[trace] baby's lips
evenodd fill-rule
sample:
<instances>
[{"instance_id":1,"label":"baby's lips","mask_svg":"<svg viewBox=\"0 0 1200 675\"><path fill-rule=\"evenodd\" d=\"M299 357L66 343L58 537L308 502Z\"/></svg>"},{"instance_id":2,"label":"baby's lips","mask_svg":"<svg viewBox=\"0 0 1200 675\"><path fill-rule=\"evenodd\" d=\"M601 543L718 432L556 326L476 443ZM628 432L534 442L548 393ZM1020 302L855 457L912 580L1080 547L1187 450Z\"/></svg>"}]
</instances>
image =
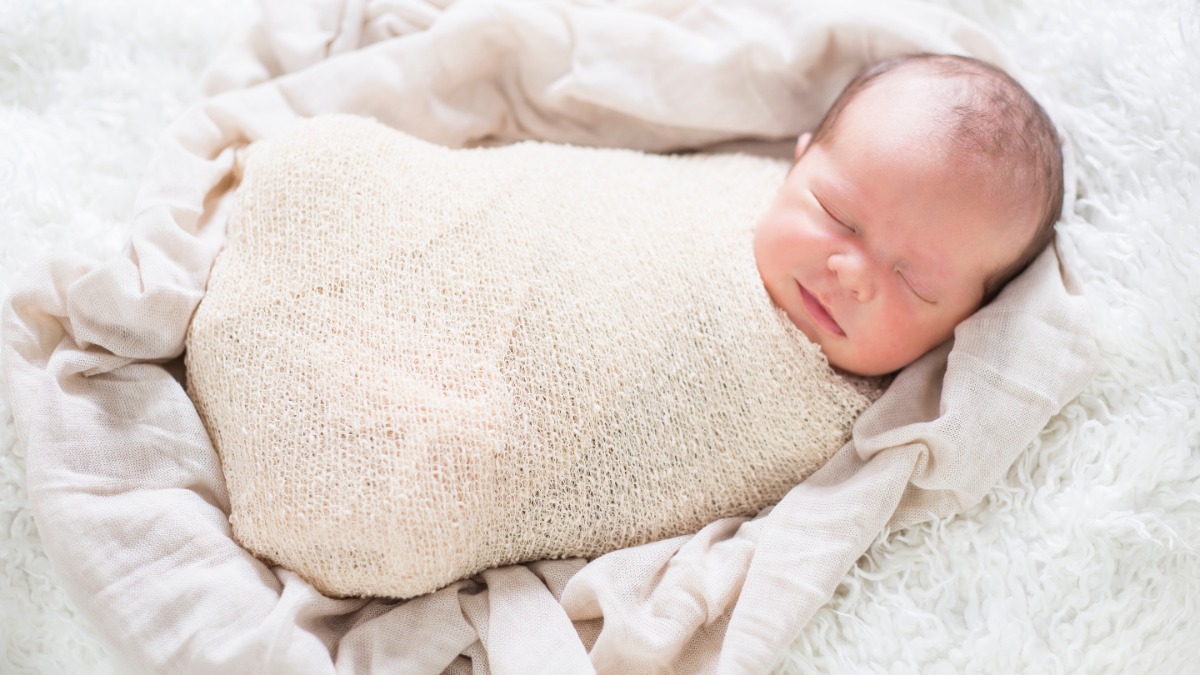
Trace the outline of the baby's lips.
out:
<instances>
[{"instance_id":1,"label":"baby's lips","mask_svg":"<svg viewBox=\"0 0 1200 675\"><path fill-rule=\"evenodd\" d=\"M844 337L846 335L844 331L828 310L817 298L801 285L798 284L801 292L802 300L805 310L813 321L826 331L836 335Z\"/></svg>"}]
</instances>

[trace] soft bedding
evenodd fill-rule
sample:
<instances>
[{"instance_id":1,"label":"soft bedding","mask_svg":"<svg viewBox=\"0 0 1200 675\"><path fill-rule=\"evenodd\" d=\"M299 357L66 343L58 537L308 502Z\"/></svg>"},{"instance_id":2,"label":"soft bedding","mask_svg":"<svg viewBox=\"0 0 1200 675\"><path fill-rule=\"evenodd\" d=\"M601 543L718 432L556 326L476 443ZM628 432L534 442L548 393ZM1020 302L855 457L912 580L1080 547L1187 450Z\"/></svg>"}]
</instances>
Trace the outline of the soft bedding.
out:
<instances>
[{"instance_id":1,"label":"soft bedding","mask_svg":"<svg viewBox=\"0 0 1200 675\"><path fill-rule=\"evenodd\" d=\"M155 363L171 359L179 331L144 330L131 336L128 326L159 326L164 316L178 316L199 299L195 287L220 238L219 230L205 227L219 221L219 203L205 216L198 207L211 195L215 203L233 157L211 144L211 139L231 134L267 135L273 123L288 118L287 105L322 107L329 101L313 103L283 82L240 103L229 99L207 106L204 124L180 124L165 144L140 200L138 234L127 255L105 267L83 262L57 263L26 286L14 309L55 308L45 321L25 322L22 329L7 327L9 371L7 375L29 459L29 483L44 542L67 588L128 661L162 670L250 670L274 663L317 671L363 669L386 662L400 669L421 662L430 667L440 657L461 668L466 662L454 656L464 652L476 668L486 663L499 672L555 663L563 669L590 667L570 640L555 642L572 629L555 609L564 605L587 644L597 637L599 622L585 618L605 614L604 629L591 647L591 666L612 667L618 658L665 665L684 671L720 663L733 670L766 664L797 633L843 578L846 582L833 607L876 619L867 624L845 621L828 609L820 610L791 655L801 667L842 662L847 673L869 663L933 664L957 670L976 661L982 652L991 655L990 665L1003 663L1070 670L1086 666L1118 672L1122 664L1157 666L1188 663L1182 637L1191 614L1177 599L1187 597L1189 557L1166 552L1188 543L1188 499L1170 501L1163 493L1139 491L1164 511L1149 511L1143 516L1123 516L1120 492L1087 490L1094 484L1136 485L1125 476L1141 477L1141 485L1173 486L1176 492L1195 468L1184 460L1195 450L1196 429L1184 423L1170 427L1158 458L1164 469L1157 472L1126 461L1120 476L1104 470L1095 448L1119 448L1105 434L1124 434L1113 410L1138 410L1143 417L1180 408L1176 401L1194 400L1194 390L1174 379L1187 365L1157 368L1156 347L1130 350L1100 375L1104 378L1050 426L1035 447L1041 454L1026 455L1005 485L965 519L914 528L907 533L880 538L863 565L844 575L861 550L838 544L847 513L863 513L862 504L878 509L879 482L856 494L850 477L885 474L900 453L881 452L896 437L871 439L871 425L856 433L854 452L840 452L825 480L810 480L765 517L746 523L732 520L716 524L692 539L603 557L571 576L583 563L541 564L486 573L480 584L463 587L467 592L435 595L401 605L325 600L288 574L261 567L229 547L224 521L227 501L203 433L197 433L198 423L170 406L180 401L180 385ZM1104 576L1059 537L1045 547L1034 537L1011 539L1033 548L1029 571L1013 562L1008 578L1045 580L1041 573L1071 578L1071 583L1057 585L1053 613L1041 608L1051 596L1038 594L1033 582L1016 592L998 593L994 584L981 603L976 587L939 563L887 569L889 559L919 560L921 550L931 549L956 562L957 574L995 575L1002 556L973 533L983 527L984 532L1012 532L991 524L990 513L1029 513L1024 522L1043 527L1056 516L1047 507L1080 506L1070 511L1106 515L1086 521L1092 541L1088 551L1109 552L1104 535L1131 545L1143 559L1161 561L1160 573L1108 573L1115 592L1105 595ZM351 8L285 17L276 14L276 39L260 42L255 58L235 51L209 82L218 88L244 84L281 70L300 71L357 42L378 40L385 29L397 32L429 24L439 11L429 6L407 5L392 15L374 8L375 27L357 31L359 15ZM578 79L555 80L552 72L541 84L558 84L550 101L603 99L613 106L587 124L615 120L628 124L627 114L652 123L669 119L692 131L662 134L635 125L619 127L627 142L609 138L609 144L640 146L661 138L667 146L685 136L696 144L748 134L788 135L811 121L811 111L797 110L795 118L769 112L769 95L747 96L746 89L719 100L758 101L742 113L715 105L703 110L679 101L679 108L658 109L662 101L638 98L636 88L626 86L604 98L578 87ZM1064 229L1070 235L1063 250L1076 263L1114 253L1102 237L1089 239L1083 215L1120 231L1106 197L1119 189L1097 165L1104 158L1117 167L1118 151L1136 152L1139 147L1085 130L1071 135L1090 152L1082 157L1081 185L1090 189L1074 207ZM939 482L938 466L922 465L902 503L893 526L970 506L1001 476L1014 455L985 463L991 474L977 477L964 492L958 483ZM1107 624L1130 627L1151 639L1139 641L1138 651L1085 649L1100 642L1104 622L1085 598L1111 609L1116 599L1143 610L1133 623ZM435 114L443 125L460 129L461 139L489 137L477 115L494 91L470 93L468 110L449 106L427 111L428 99L415 100L397 116ZM1149 227L1147 245L1166 252L1162 258L1173 269L1196 257L1192 240L1177 230ZM1113 375L1129 363L1150 374L1137 394L1162 404L1145 406L1126 398ZM489 120L510 126L500 141L543 130L544 119L526 109ZM648 72L643 61L623 72L610 52L607 67L590 71L591 83L627 83ZM71 475L54 468L51 458L66 468L99 467L104 473L88 480L90 493L57 491ZM1155 91L1144 72L1115 69L1104 75L1114 89ZM81 447L79 439L101 427L111 435L118 420L135 421L138 432L153 431L152 439L104 436ZM996 353L974 354L947 363L943 400L965 381L951 376ZM839 518L816 523L776 518L788 512L811 514L830 504L830 495L841 495ZM1087 110L1067 108L1062 116L1069 128L1080 129L1088 116L1117 121L1122 113L1094 106ZM920 399L919 377L901 377L896 390L927 405L921 414L936 418L940 408L937 398ZM30 369L56 373L74 398L47 398ZM854 20L870 26L869 35L904 33L912 15L886 22L857 15ZM60 339L65 348L57 353L18 350L28 366L12 367L12 354L24 335L40 335L39 349L51 350ZM1031 364L1042 378L1068 369L1084 374L1089 368L1055 359ZM977 452L1010 437L1011 429L987 428L969 446ZM898 604L908 607L913 623L873 615L874 608ZM1052 255L1039 262L1033 287L1059 276ZM1145 611L1152 600L1176 608L1172 622L1158 622ZM1064 450L1077 447L1098 469L1073 474L1065 468L1078 465ZM128 299L149 298L142 303L98 303L88 286ZM922 26L936 25L981 49L977 34L957 32L954 20L946 24L917 21ZM1180 133L1157 154L1173 159L1172 147L1196 147L1194 137ZM748 570L741 599L731 621L726 614L739 581L738 567ZM206 161L173 165L160 158L171 151L193 153ZM657 584L630 580L629 570L667 571ZM569 127L558 138L589 138L587 130L572 127L579 119L566 114L560 118ZM886 588L910 576L926 580L884 600ZM934 597L942 610L931 615L911 604L914 597ZM506 631L525 625L527 616L539 616L538 633L513 636ZM1035 304L1031 314L1061 322L1059 307ZM1195 309L1195 292L1176 287L1179 307ZM322 100L331 82L349 79L325 70L312 77L324 86ZM1029 617L1031 628L1002 622L1007 609ZM1140 25L1134 16L1092 22L1108 27ZM924 426L926 443L958 419ZM417 80L419 85L437 88L440 78L390 77L390 82ZM861 60L875 42L841 46ZM1092 619L1083 631L1044 630L1040 627L1078 625L1078 619ZM956 456L931 441L929 457L954 460ZM1124 294L1099 280L1122 313ZM1172 589L1168 593L1150 592L1143 601L1128 592L1139 588ZM845 641L843 637L871 630L882 639ZM398 633L422 642L420 654L404 652L413 642L394 638ZM952 48L940 38L927 35L917 40L932 47ZM154 229L147 220L173 219L180 227ZM1178 325L1185 314L1169 308L1159 316ZM921 368L941 376L941 353ZM921 631L919 641L908 626L929 626L932 619L941 631ZM668 50L680 45L665 38L644 43ZM746 77L731 77L720 85L736 89L746 84ZM1108 270L1137 289L1146 287L1114 268ZM1047 337L1041 334L1033 346L1013 348L1009 356L1021 356ZM1165 337L1153 343L1182 346L1170 333L1154 333ZM961 647L946 634L970 637L971 649ZM1089 282L1098 283L1100 267L1085 266ZM1065 564L1081 564L1091 577L1066 571ZM765 561L789 561L789 572L781 573ZM137 493L113 492L114 486L141 485ZM964 330L954 348L971 343L972 332ZM73 395L84 385L95 388L87 399ZM974 457L957 459L959 466L980 466ZM637 22L624 21L619 26L625 38ZM890 428L910 420L873 420ZM719 64L741 64L735 51ZM1048 417L1059 400L1038 407ZM717 651L723 629L729 631L724 650ZM1050 384L1068 389L1083 384L1057 381ZM1096 31L1097 47L1105 45L1106 33ZM501 45L509 36L492 33L488 36ZM1084 521L1074 521L1059 533L1070 533ZM1150 171L1142 180L1169 180ZM734 574L721 574L724 564L733 562ZM880 40L891 48L901 49L901 41ZM1027 649L1003 648L1024 639ZM616 595L603 592L624 583L624 590ZM371 108L370 96L360 95L357 102ZM446 618L431 626L425 621L430 615ZM664 619L663 608L684 610ZM996 630L977 633L975 628L991 624ZM688 115L706 116L707 128ZM180 266L168 254L181 254L185 265ZM527 47L532 32L521 34L522 46ZM900 656L900 661L879 658L880 653ZM823 527L827 536L813 537L815 528ZM1019 284L1008 296L1031 289ZM576 53L587 66L587 48ZM815 570L813 575L793 574L797 569ZM1146 543L1154 539L1165 543L1162 549ZM969 542L965 550L956 548L955 540ZM471 24L458 12L458 26ZM456 86L469 77L459 70ZM481 70L497 65L485 58ZM1109 326L1108 348L1116 344ZM773 118L784 121L784 128L770 123ZM174 602L172 611L162 610L167 602ZM1195 73L1184 64L1178 72ZM41 420L31 434L31 420ZM788 599L772 603L782 592ZM265 114L256 120L249 110ZM1119 206L1115 215L1131 212ZM1040 16L1030 10L1021 17ZM546 596L563 601L545 603ZM1164 249L1163 240L1177 244ZM1087 356L1086 345L1076 353ZM860 546L870 544L873 533Z\"/></svg>"}]
</instances>

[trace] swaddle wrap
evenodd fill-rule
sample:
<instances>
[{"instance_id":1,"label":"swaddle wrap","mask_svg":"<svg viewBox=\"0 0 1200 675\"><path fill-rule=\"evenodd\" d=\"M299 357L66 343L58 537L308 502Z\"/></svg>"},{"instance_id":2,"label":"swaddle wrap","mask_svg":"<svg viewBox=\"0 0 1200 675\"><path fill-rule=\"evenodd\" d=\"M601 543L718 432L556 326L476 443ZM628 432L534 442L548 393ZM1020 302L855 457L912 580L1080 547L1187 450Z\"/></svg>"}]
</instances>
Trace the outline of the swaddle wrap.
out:
<instances>
[{"instance_id":1,"label":"swaddle wrap","mask_svg":"<svg viewBox=\"0 0 1200 675\"><path fill-rule=\"evenodd\" d=\"M237 541L257 555L297 572L327 594L410 597L495 566L537 559L586 556L695 531L718 517L753 514L780 498L847 441L851 424L875 394L871 382L841 378L766 295L753 258L751 232L788 170L785 162L737 155L667 156L532 143L489 149L453 150L429 144L365 119L333 115L306 122L250 150L228 236L187 336L188 387L222 459Z\"/></svg>"}]
</instances>

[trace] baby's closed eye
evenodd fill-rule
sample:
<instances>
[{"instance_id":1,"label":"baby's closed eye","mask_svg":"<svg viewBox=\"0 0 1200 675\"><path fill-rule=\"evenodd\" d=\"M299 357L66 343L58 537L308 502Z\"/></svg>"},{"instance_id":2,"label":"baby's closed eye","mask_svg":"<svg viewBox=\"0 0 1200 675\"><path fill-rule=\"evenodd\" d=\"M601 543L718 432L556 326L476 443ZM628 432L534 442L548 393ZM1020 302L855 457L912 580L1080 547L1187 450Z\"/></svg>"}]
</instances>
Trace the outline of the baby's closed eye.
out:
<instances>
[{"instance_id":1,"label":"baby's closed eye","mask_svg":"<svg viewBox=\"0 0 1200 675\"><path fill-rule=\"evenodd\" d=\"M825 215L840 227L851 233L857 234L858 230L843 216L841 216L837 210L829 205L814 193L813 196Z\"/></svg>"},{"instance_id":2,"label":"baby's closed eye","mask_svg":"<svg viewBox=\"0 0 1200 675\"><path fill-rule=\"evenodd\" d=\"M897 269L896 272L897 275L912 294L922 301L933 306L937 304L936 300L931 300L928 292L918 288L918 286L905 275L901 270Z\"/></svg>"}]
</instances>

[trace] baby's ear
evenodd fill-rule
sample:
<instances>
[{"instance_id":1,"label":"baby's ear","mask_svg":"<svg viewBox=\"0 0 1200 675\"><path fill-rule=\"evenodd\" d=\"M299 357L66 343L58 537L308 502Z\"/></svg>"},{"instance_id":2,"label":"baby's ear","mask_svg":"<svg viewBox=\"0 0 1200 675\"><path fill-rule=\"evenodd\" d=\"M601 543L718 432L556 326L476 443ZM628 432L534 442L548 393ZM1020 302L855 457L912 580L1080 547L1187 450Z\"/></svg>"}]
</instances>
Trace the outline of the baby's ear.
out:
<instances>
[{"instance_id":1,"label":"baby's ear","mask_svg":"<svg viewBox=\"0 0 1200 675\"><path fill-rule=\"evenodd\" d=\"M809 146L813 135L807 131L799 136L796 146L795 153L795 159L799 160Z\"/></svg>"}]
</instances>

